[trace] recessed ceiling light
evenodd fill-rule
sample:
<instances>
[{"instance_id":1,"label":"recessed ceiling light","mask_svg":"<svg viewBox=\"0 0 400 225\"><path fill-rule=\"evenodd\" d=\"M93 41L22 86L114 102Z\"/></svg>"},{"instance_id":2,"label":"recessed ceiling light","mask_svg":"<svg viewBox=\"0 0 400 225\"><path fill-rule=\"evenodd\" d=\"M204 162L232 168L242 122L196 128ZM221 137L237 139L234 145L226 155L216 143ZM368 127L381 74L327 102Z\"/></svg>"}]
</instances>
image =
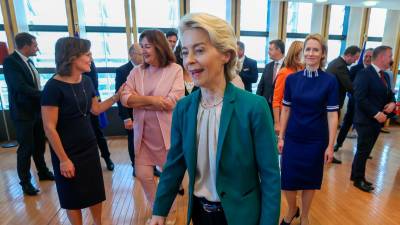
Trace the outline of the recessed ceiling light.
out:
<instances>
[{"instance_id":1,"label":"recessed ceiling light","mask_svg":"<svg viewBox=\"0 0 400 225\"><path fill-rule=\"evenodd\" d=\"M377 1L364 1L363 4L368 7L374 6L379 2Z\"/></svg>"}]
</instances>

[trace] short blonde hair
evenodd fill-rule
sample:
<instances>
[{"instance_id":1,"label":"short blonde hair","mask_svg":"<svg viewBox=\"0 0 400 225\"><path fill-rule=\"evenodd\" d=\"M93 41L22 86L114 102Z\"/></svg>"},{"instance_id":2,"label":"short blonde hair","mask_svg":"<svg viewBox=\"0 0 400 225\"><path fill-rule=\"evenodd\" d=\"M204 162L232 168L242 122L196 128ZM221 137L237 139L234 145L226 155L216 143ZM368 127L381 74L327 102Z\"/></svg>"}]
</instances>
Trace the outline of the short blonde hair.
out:
<instances>
[{"instance_id":1,"label":"short blonde hair","mask_svg":"<svg viewBox=\"0 0 400 225\"><path fill-rule=\"evenodd\" d=\"M195 28L201 29L205 31L208 35L210 39L211 43L219 52L224 53L230 53L230 58L228 62L224 65L224 75L227 82L231 81L236 75L237 52L236 54L237 46L237 40L233 28L225 21L215 16L205 13L191 13L184 16L181 20L179 26L179 38L181 41L183 33L187 30Z\"/></svg>"},{"instance_id":2,"label":"short blonde hair","mask_svg":"<svg viewBox=\"0 0 400 225\"><path fill-rule=\"evenodd\" d=\"M314 40L318 42L321 46L322 52L322 56L320 62L320 68L325 68L327 58L328 50L327 44L325 39L322 36L322 35L315 33L317 34L309 34L305 39L304 44L303 51L305 51L305 47L308 41L310 40Z\"/></svg>"}]
</instances>

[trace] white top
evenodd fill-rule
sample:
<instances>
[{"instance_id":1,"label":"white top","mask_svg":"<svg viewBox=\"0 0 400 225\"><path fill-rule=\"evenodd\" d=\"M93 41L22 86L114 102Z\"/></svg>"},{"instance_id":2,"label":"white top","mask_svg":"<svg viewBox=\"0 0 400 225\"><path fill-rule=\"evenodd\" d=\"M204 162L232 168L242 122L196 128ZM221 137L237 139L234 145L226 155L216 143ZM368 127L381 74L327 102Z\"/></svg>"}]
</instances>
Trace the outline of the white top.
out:
<instances>
[{"instance_id":1,"label":"white top","mask_svg":"<svg viewBox=\"0 0 400 225\"><path fill-rule=\"evenodd\" d=\"M218 135L222 106L222 101L220 104L208 108L204 108L200 102L197 118L197 150L198 148L197 159L196 174L194 188L194 195L198 197L204 197L209 201L216 202L220 201L216 188L216 160L218 139Z\"/></svg>"}]
</instances>

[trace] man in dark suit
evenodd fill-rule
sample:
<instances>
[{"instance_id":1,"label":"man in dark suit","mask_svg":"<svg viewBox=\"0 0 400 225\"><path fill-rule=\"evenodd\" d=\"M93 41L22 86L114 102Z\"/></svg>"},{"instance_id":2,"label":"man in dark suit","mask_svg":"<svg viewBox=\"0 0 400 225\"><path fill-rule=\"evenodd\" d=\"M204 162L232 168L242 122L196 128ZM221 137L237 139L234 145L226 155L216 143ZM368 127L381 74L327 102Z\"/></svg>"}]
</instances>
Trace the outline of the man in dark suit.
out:
<instances>
[{"instance_id":1,"label":"man in dark suit","mask_svg":"<svg viewBox=\"0 0 400 225\"><path fill-rule=\"evenodd\" d=\"M91 120L91 124L96 137L98 147L99 147L101 154L101 156L104 160L109 171L113 171L114 169L114 164L110 156L111 155L107 144L107 141L102 130L102 128L99 120L99 116L95 115L91 113L90 116ZM82 74L88 76L91 80L98 96L98 100L101 101L99 92L98 87L99 87L98 76L97 70L95 64L92 59L92 61L90 67L90 72L86 72Z\"/></svg>"},{"instance_id":2,"label":"man in dark suit","mask_svg":"<svg viewBox=\"0 0 400 225\"><path fill-rule=\"evenodd\" d=\"M365 192L371 192L374 188L371 183L365 179L365 174L366 162L377 139L381 129L387 118L393 115L393 111L395 107L395 102L394 95L390 88L389 75L383 71L389 68L390 61L392 60L392 49L388 46L380 46L374 49L372 57L372 64L359 72L356 76L354 83L355 113L354 123L358 132L357 145L357 150L352 165L351 178L354 182L354 186Z\"/></svg>"},{"instance_id":3,"label":"man in dark suit","mask_svg":"<svg viewBox=\"0 0 400 225\"><path fill-rule=\"evenodd\" d=\"M348 93L348 100L346 113L343 119L339 133L337 137L336 144L333 151L337 152L342 145L346 137L349 130L353 124L354 112L354 97L352 94ZM363 69L371 65L371 60L373 49L371 48L365 50L362 63L359 63L351 67L349 73L351 82L353 83L355 78L356 74Z\"/></svg>"},{"instance_id":4,"label":"man in dark suit","mask_svg":"<svg viewBox=\"0 0 400 225\"><path fill-rule=\"evenodd\" d=\"M269 49L268 53L270 58L272 61L270 63L266 64L258 85L257 91L257 95L264 96L268 103L269 107L271 111L271 115L273 116L272 107L272 99L276 77L280 68L284 67L284 63L285 45L282 40L273 40L269 42Z\"/></svg>"},{"instance_id":5,"label":"man in dark suit","mask_svg":"<svg viewBox=\"0 0 400 225\"><path fill-rule=\"evenodd\" d=\"M359 47L355 46L350 46L346 48L343 56L340 56L331 61L328 65L326 72L333 74L337 78L339 86L339 113L343 106L346 94L346 92L352 94L353 90L352 83L350 78L348 66L352 64L358 60L361 51ZM333 157L332 163L340 164L342 162L335 157Z\"/></svg>"},{"instance_id":6,"label":"man in dark suit","mask_svg":"<svg viewBox=\"0 0 400 225\"><path fill-rule=\"evenodd\" d=\"M237 46L238 50L237 51L238 57L237 70L244 84L246 90L250 92L252 92L252 83L253 83L257 82L258 76L257 64L256 60L250 58L246 56L245 55L245 46L243 42L237 41Z\"/></svg>"},{"instance_id":7,"label":"man in dark suit","mask_svg":"<svg viewBox=\"0 0 400 225\"><path fill-rule=\"evenodd\" d=\"M53 173L47 168L44 157L45 149L45 136L41 116L40 100L41 96L40 83L40 77L32 61L29 57L35 56L38 49L36 38L28 33L20 33L15 36L15 41L17 49L9 56L4 61L4 74L8 89L11 119L12 119L16 129L17 140L19 144L17 151L17 170L23 192L29 195L35 195L40 191L31 184L30 164L32 155L38 172L39 180L54 180Z\"/></svg>"}]
</instances>

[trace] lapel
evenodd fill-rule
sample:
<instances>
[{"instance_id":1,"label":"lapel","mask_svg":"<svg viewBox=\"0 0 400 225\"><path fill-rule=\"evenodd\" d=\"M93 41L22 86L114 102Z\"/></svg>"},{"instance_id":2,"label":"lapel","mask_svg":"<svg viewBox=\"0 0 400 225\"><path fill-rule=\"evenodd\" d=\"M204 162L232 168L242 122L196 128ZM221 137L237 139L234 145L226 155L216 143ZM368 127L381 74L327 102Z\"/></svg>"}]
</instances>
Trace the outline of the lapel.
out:
<instances>
[{"instance_id":1,"label":"lapel","mask_svg":"<svg viewBox=\"0 0 400 225\"><path fill-rule=\"evenodd\" d=\"M195 178L197 162L197 117L199 104L201 96L201 91L199 90L192 94L187 113L185 113L186 121L188 129L185 133L187 134L183 140L188 143L186 148L184 150L187 157L188 165L188 172L191 177L189 180L194 182Z\"/></svg>"},{"instance_id":2,"label":"lapel","mask_svg":"<svg viewBox=\"0 0 400 225\"><path fill-rule=\"evenodd\" d=\"M35 83L34 83L31 71L23 60L19 55L18 53L14 51L13 56L14 58L22 69L24 70L24 75L25 75L27 80L31 83L33 87L35 87Z\"/></svg>"},{"instance_id":3,"label":"lapel","mask_svg":"<svg viewBox=\"0 0 400 225\"><path fill-rule=\"evenodd\" d=\"M221 157L222 153L222 149L225 137L227 132L234 108L235 94L235 88L229 81L226 86L226 90L225 90L222 109L221 114L219 132L218 136L217 153L216 163L217 165L217 178L218 176L218 172L219 164Z\"/></svg>"}]
</instances>

